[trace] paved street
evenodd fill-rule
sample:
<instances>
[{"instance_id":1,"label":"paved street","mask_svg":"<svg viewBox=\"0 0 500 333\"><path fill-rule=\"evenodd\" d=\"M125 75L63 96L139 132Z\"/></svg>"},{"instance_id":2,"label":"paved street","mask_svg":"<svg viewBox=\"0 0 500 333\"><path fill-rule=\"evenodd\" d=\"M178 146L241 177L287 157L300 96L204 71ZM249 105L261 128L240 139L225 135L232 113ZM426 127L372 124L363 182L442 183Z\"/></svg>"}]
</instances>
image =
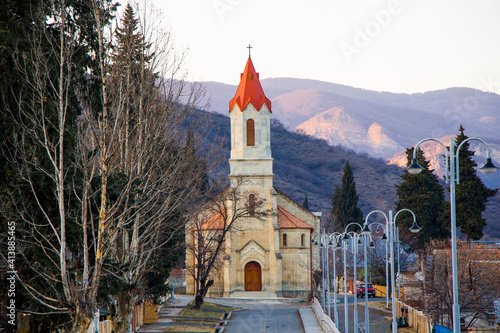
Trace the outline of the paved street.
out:
<instances>
[{"instance_id":1,"label":"paved street","mask_svg":"<svg viewBox=\"0 0 500 333\"><path fill-rule=\"evenodd\" d=\"M298 309L307 305L304 303L300 303L290 300L246 300L213 298L207 299L206 301L236 307L247 309L245 310L233 312L230 322L226 327L225 332L236 333L257 333L264 332L287 333L302 333L304 330Z\"/></svg>"},{"instance_id":2,"label":"paved street","mask_svg":"<svg viewBox=\"0 0 500 333\"><path fill-rule=\"evenodd\" d=\"M240 308L244 308L245 310L233 312L230 322L226 328L226 332L235 333L247 333L245 332L258 333L265 332L288 333L305 332L299 314L298 309L307 305L306 304L291 300L282 299L278 300L246 300L225 298L207 298L207 301ZM385 333L390 332L390 322L391 312L370 308L369 314L370 328L370 333ZM360 333L365 332L362 328L364 327L365 315L364 299L359 298L358 301L358 325ZM354 332L354 297L348 296L348 314L349 332ZM341 301L337 306L339 318L339 330L344 333L344 314L343 295L337 298ZM380 298L372 298L368 301L381 301L386 299ZM333 304L331 308L332 318L334 309Z\"/></svg>"}]
</instances>

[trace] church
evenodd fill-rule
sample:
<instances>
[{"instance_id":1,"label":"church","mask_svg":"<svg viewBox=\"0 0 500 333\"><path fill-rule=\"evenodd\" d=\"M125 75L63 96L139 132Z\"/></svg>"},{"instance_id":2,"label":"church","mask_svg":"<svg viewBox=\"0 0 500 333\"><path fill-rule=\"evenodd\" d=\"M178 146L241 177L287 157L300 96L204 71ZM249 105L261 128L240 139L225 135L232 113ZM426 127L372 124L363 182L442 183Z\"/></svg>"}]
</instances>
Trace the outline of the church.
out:
<instances>
[{"instance_id":1,"label":"church","mask_svg":"<svg viewBox=\"0 0 500 333\"><path fill-rule=\"evenodd\" d=\"M230 173L229 178L232 185L241 184L245 197L241 199L250 205L257 200L261 200L264 209L271 213L262 218L248 216L238 223L245 226L237 231L231 230L227 233L222 262L212 273L213 284L206 296L243 297L247 295L261 295L265 297L293 297L306 298L312 288L312 269L318 268L319 256L317 247L313 247L311 240L314 234L319 232L321 213L313 213L306 209L275 187L273 183L273 161L271 149L271 101L266 97L251 59L250 54L234 97L229 103L230 126L231 132ZM195 290L194 276L186 275L186 294L194 294ZM193 267L194 256L186 251L186 268ZM187 229L186 236L187 245L193 242L191 233Z\"/></svg>"}]
</instances>

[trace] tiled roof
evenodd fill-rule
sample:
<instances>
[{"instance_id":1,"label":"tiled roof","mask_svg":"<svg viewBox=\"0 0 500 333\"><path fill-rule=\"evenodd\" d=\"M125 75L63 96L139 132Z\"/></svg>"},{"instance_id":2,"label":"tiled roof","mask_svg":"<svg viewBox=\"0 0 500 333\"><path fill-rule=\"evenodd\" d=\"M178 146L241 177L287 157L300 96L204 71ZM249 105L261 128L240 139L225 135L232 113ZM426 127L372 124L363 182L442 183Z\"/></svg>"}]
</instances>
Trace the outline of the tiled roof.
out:
<instances>
[{"instance_id":1,"label":"tiled roof","mask_svg":"<svg viewBox=\"0 0 500 333\"><path fill-rule=\"evenodd\" d=\"M201 226L201 230L222 230L224 227L224 220L221 214L217 213L204 220Z\"/></svg>"},{"instance_id":2,"label":"tiled roof","mask_svg":"<svg viewBox=\"0 0 500 333\"><path fill-rule=\"evenodd\" d=\"M277 216L278 221L278 225L280 229L313 229L311 226L300 219L280 206L277 206L278 215Z\"/></svg>"},{"instance_id":3,"label":"tiled roof","mask_svg":"<svg viewBox=\"0 0 500 333\"><path fill-rule=\"evenodd\" d=\"M257 73L250 58L249 58L246 64L244 71L241 75L241 79L235 95L229 104L229 111L230 113L236 103L242 112L250 102L258 112L262 107L264 103L271 112L271 102L265 95L259 80L259 73Z\"/></svg>"}]
</instances>

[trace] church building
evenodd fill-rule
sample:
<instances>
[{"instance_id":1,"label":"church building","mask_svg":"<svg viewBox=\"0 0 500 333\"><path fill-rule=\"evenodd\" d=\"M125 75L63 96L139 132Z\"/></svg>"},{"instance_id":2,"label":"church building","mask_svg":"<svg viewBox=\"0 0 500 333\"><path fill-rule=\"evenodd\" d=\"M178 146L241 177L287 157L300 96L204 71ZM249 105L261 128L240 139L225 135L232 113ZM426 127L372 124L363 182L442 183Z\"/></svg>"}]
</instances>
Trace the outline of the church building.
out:
<instances>
[{"instance_id":1,"label":"church building","mask_svg":"<svg viewBox=\"0 0 500 333\"><path fill-rule=\"evenodd\" d=\"M240 184L243 188L241 192L246 196L243 201L250 205L260 199L263 203L263 209L271 213L262 218L247 217L239 223L245 227L228 232L221 265L214 270L213 275L214 284L208 292L207 296L242 297L251 293L271 297L307 297L312 287L312 268L317 269L319 257L317 247L313 247L311 241L314 232L319 233L321 213L313 213L306 209L275 187L273 183L273 161L271 149L271 101L266 97L259 80L259 73L257 73L249 56L234 98L229 101L229 108L231 135L230 172L229 178L232 185ZM186 275L186 294L194 294L195 284L193 276ZM186 268L193 267L194 256L186 251ZM186 243L192 242L192 234L186 231Z\"/></svg>"}]
</instances>

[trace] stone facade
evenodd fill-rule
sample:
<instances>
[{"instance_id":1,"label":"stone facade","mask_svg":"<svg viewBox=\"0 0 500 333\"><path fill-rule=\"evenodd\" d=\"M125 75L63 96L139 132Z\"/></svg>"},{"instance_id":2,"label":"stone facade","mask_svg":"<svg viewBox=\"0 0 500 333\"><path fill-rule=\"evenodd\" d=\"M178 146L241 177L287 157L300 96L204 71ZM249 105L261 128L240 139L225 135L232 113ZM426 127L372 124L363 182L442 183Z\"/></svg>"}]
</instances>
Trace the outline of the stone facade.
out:
<instances>
[{"instance_id":1,"label":"stone facade","mask_svg":"<svg viewBox=\"0 0 500 333\"><path fill-rule=\"evenodd\" d=\"M270 295L292 297L306 297L311 290L311 281L312 267L317 268L319 256L316 250L312 253L311 239L315 230L319 232L320 214L314 214L301 206L285 194L275 188L273 184L273 160L271 154L270 133L271 103L265 96L250 58L249 58L239 86L235 96L230 103L231 138L230 179L231 186L238 187L242 197L238 204L247 204L251 206L253 202L263 203L259 208L269 213L264 217L250 217L239 219L232 230L228 233L221 265L211 273L214 283L209 292L209 296L223 295L230 296L235 292L251 292L255 291L266 292ZM193 294L195 285L193 276L187 276L186 293ZM186 259L186 267L192 266L194 258L187 252ZM189 231L185 235L188 243L193 241Z\"/></svg>"}]
</instances>

